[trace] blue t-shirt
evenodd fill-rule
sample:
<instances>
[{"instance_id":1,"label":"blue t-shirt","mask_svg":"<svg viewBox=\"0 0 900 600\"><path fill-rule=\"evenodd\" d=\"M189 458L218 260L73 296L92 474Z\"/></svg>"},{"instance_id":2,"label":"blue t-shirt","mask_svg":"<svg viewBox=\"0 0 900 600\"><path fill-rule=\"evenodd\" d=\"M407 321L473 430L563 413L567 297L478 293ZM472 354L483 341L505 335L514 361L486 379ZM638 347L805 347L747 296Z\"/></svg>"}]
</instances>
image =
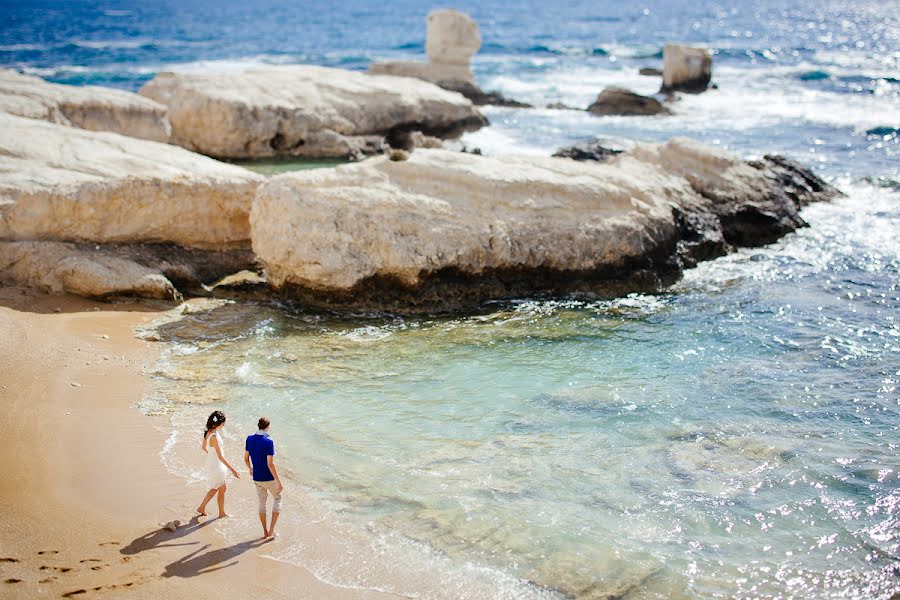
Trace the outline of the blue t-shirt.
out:
<instances>
[{"instance_id":1,"label":"blue t-shirt","mask_svg":"<svg viewBox=\"0 0 900 600\"><path fill-rule=\"evenodd\" d=\"M245 450L249 453L253 470L253 481L273 481L274 477L269 468L268 463L268 456L274 456L274 441L266 434L257 433L247 437Z\"/></svg>"}]
</instances>

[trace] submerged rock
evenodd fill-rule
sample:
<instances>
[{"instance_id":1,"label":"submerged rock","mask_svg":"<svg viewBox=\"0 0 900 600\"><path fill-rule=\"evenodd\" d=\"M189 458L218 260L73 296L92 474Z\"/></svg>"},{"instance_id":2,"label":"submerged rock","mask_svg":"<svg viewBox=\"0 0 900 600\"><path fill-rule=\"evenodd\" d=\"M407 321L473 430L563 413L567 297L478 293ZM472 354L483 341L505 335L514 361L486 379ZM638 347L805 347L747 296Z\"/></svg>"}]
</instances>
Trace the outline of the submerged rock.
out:
<instances>
[{"instance_id":1,"label":"submerged rock","mask_svg":"<svg viewBox=\"0 0 900 600\"><path fill-rule=\"evenodd\" d=\"M407 161L393 162L382 157L334 169L287 174L271 179L259 188L251 215L252 247L266 268L269 284L283 293L314 305L419 310L466 308L482 300L520 295L578 293L607 295L656 290L677 280L685 266L728 251L734 244L761 243L804 224L797 214L801 203L828 198L839 192L776 156L751 164L721 150L679 137L663 144L639 145L600 164L544 157L489 158L437 150L416 151Z\"/></svg>"},{"instance_id":2,"label":"submerged rock","mask_svg":"<svg viewBox=\"0 0 900 600\"><path fill-rule=\"evenodd\" d=\"M398 61L374 63L369 67L369 73L416 78L434 83L446 89L461 93L477 105L494 105L514 107L531 107L531 105L506 98L498 92L485 92L478 86L471 69L471 57L481 48L481 39L477 24L467 14L451 9L439 9L429 13L427 18L426 51L428 62Z\"/></svg>"},{"instance_id":3,"label":"submerged rock","mask_svg":"<svg viewBox=\"0 0 900 600\"><path fill-rule=\"evenodd\" d=\"M172 127L172 142L213 157L242 158L286 156L356 158L381 152L382 139L394 129L418 130L430 136L451 137L484 126L487 122L468 99L429 83L408 78L369 75L338 69L300 65L259 68L232 74L186 74L160 73L138 92L167 106Z\"/></svg>"},{"instance_id":4,"label":"submerged rock","mask_svg":"<svg viewBox=\"0 0 900 600\"><path fill-rule=\"evenodd\" d=\"M664 115L671 114L671 111L658 100L652 97L640 95L624 88L612 86L605 89L600 93L595 101L587 108L588 112L599 115L639 116L654 115Z\"/></svg>"},{"instance_id":5,"label":"submerged rock","mask_svg":"<svg viewBox=\"0 0 900 600\"><path fill-rule=\"evenodd\" d=\"M623 150L610 148L597 141L576 144L570 147L564 148L557 151L551 156L558 157L569 158L579 161L605 161L623 152Z\"/></svg>"},{"instance_id":6,"label":"submerged rock","mask_svg":"<svg viewBox=\"0 0 900 600\"><path fill-rule=\"evenodd\" d=\"M90 131L0 113L0 240L39 240L112 242L171 242L184 246L219 250L248 244L249 237L248 214L256 186L265 178L242 168L222 163L171 145L135 139L111 133Z\"/></svg>"},{"instance_id":7,"label":"submerged rock","mask_svg":"<svg viewBox=\"0 0 900 600\"><path fill-rule=\"evenodd\" d=\"M677 44L665 44L663 52L663 80L662 91L667 92L679 91L691 93L697 93L705 91L709 86L712 74L712 56L706 48L695 48Z\"/></svg>"},{"instance_id":8,"label":"submerged rock","mask_svg":"<svg viewBox=\"0 0 900 600\"><path fill-rule=\"evenodd\" d=\"M165 106L134 93L97 86L76 86L53 84L36 77L24 75L10 70L0 69L0 112L96 131L109 131L132 137L162 142L168 142L171 131Z\"/></svg>"}]
</instances>

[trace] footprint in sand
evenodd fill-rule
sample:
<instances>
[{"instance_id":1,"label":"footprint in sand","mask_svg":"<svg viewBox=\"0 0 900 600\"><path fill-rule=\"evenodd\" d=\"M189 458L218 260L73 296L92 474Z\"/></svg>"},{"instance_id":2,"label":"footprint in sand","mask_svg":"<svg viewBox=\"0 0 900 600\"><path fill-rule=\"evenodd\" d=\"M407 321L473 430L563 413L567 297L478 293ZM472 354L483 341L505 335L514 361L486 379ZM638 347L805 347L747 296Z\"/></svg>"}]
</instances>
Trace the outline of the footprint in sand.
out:
<instances>
[{"instance_id":1,"label":"footprint in sand","mask_svg":"<svg viewBox=\"0 0 900 600\"><path fill-rule=\"evenodd\" d=\"M110 541L106 542L103 542L98 544L99 546L114 545L120 545L120 542L116 541Z\"/></svg>"},{"instance_id":2,"label":"footprint in sand","mask_svg":"<svg viewBox=\"0 0 900 600\"><path fill-rule=\"evenodd\" d=\"M80 561L81 563L94 562L102 562L101 559L91 558L87 559L84 559Z\"/></svg>"},{"instance_id":3,"label":"footprint in sand","mask_svg":"<svg viewBox=\"0 0 900 600\"><path fill-rule=\"evenodd\" d=\"M3 557L4 558L0 558L0 563L15 563L19 562L19 560L15 558Z\"/></svg>"},{"instance_id":4,"label":"footprint in sand","mask_svg":"<svg viewBox=\"0 0 900 600\"><path fill-rule=\"evenodd\" d=\"M59 571L63 573L65 573L73 570L73 568L71 567L53 567L45 565L43 565L38 568L42 571L54 569Z\"/></svg>"},{"instance_id":5,"label":"footprint in sand","mask_svg":"<svg viewBox=\"0 0 900 600\"><path fill-rule=\"evenodd\" d=\"M13 584L18 583L22 581L21 579L14 578L10 578L5 580L5 583L9 584Z\"/></svg>"},{"instance_id":6,"label":"footprint in sand","mask_svg":"<svg viewBox=\"0 0 900 600\"><path fill-rule=\"evenodd\" d=\"M87 593L87 591L83 589L80 589L72 591L62 594L62 597L67 598L72 597L78 595Z\"/></svg>"},{"instance_id":7,"label":"footprint in sand","mask_svg":"<svg viewBox=\"0 0 900 600\"><path fill-rule=\"evenodd\" d=\"M53 550L43 550L45 551L40 551L39 550L38 555L44 555L59 554L59 551Z\"/></svg>"}]
</instances>

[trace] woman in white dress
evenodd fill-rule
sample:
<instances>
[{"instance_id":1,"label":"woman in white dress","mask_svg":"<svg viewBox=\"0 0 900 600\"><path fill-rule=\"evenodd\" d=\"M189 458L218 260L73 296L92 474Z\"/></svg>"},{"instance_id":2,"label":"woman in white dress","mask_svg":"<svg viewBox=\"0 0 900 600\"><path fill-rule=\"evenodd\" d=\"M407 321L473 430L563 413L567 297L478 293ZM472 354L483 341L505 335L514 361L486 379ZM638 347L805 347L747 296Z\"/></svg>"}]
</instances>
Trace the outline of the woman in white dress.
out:
<instances>
[{"instance_id":1,"label":"woman in white dress","mask_svg":"<svg viewBox=\"0 0 900 600\"><path fill-rule=\"evenodd\" d=\"M204 470L209 489L197 511L202 515L207 516L206 508L209 501L217 494L217 500L220 518L229 516L225 511L225 494L227 487L227 475L229 470L235 478L240 478L240 474L232 467L225 457L222 445L217 432L224 426L226 418L222 411L214 411L208 418L201 450L207 454L206 464Z\"/></svg>"}]
</instances>

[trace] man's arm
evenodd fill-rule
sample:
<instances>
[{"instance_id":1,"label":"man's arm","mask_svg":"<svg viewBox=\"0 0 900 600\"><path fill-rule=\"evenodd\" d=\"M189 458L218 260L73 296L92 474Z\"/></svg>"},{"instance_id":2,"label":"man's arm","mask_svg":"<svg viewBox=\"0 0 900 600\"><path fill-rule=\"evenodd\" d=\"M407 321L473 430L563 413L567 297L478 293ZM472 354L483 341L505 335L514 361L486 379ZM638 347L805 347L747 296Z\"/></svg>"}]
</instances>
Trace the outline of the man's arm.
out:
<instances>
[{"instance_id":1,"label":"man's arm","mask_svg":"<svg viewBox=\"0 0 900 600\"><path fill-rule=\"evenodd\" d=\"M244 461L247 466L248 469L251 477L253 476L253 468L250 460L250 456L249 452L245 450L244 457Z\"/></svg>"},{"instance_id":2,"label":"man's arm","mask_svg":"<svg viewBox=\"0 0 900 600\"><path fill-rule=\"evenodd\" d=\"M268 466L270 470L278 484L278 490L279 494L283 489L283 486L278 473L275 466L274 461L274 455L269 455L267 458Z\"/></svg>"}]
</instances>

